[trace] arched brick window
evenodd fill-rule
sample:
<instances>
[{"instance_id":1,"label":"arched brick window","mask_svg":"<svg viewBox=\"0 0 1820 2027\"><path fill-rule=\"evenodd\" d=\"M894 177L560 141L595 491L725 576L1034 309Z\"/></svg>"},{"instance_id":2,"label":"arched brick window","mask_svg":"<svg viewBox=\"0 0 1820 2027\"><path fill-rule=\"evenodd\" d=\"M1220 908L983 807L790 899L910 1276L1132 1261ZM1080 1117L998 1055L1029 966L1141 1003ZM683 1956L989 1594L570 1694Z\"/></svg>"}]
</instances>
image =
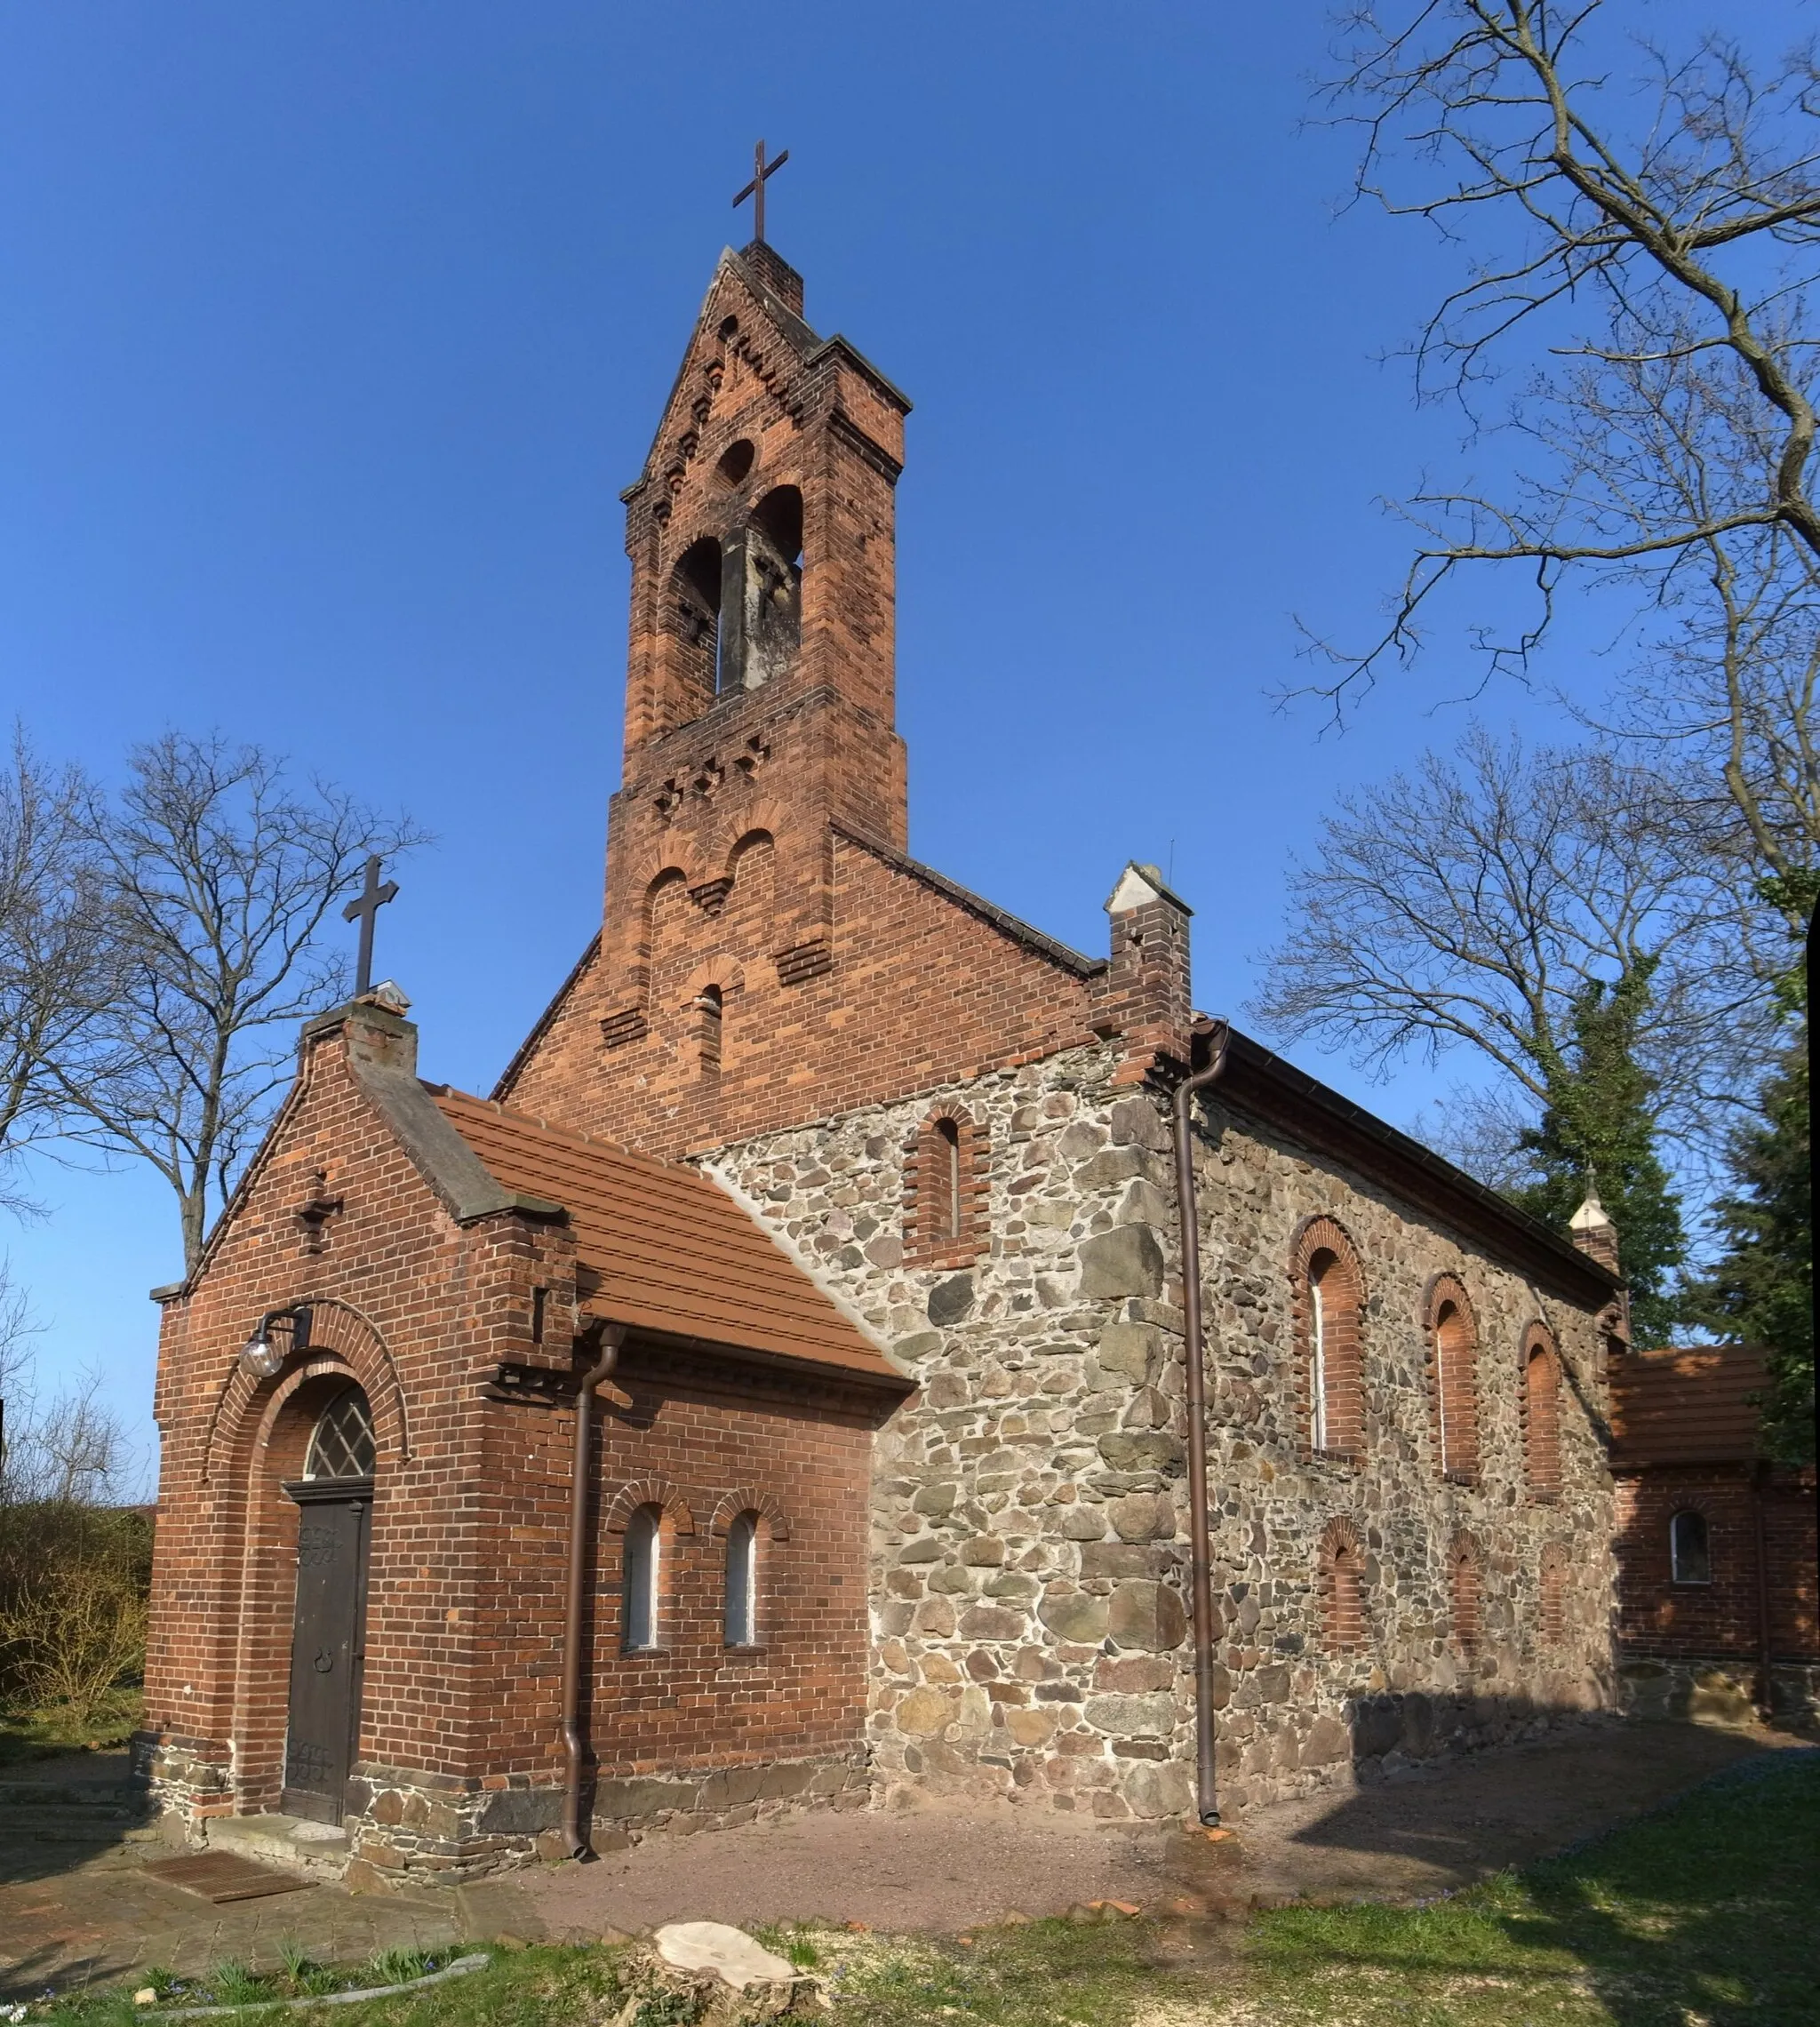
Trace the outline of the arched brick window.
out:
<instances>
[{"instance_id":1,"label":"arched brick window","mask_svg":"<svg viewBox=\"0 0 1820 2027\"><path fill-rule=\"evenodd\" d=\"M1292 1263L1292 1299L1298 1353L1297 1366L1305 1448L1311 1456L1357 1462L1364 1448L1361 1326L1364 1290L1355 1249L1345 1230L1333 1218L1317 1216L1301 1228Z\"/></svg>"},{"instance_id":2,"label":"arched brick window","mask_svg":"<svg viewBox=\"0 0 1820 2027\"><path fill-rule=\"evenodd\" d=\"M662 1509L653 1503L635 1507L626 1520L622 1563L621 1643L627 1652L647 1651L660 1645L661 1562L663 1547Z\"/></svg>"},{"instance_id":3,"label":"arched brick window","mask_svg":"<svg viewBox=\"0 0 1820 2027\"><path fill-rule=\"evenodd\" d=\"M1568 1560L1564 1545L1556 1540L1545 1544L1540 1553L1538 1577L1538 1624L1541 1640L1545 1646L1560 1646L1565 1638Z\"/></svg>"},{"instance_id":4,"label":"arched brick window","mask_svg":"<svg viewBox=\"0 0 1820 2027\"><path fill-rule=\"evenodd\" d=\"M1455 1537L1449 1550L1449 1574L1452 1637L1457 1647L1468 1656L1477 1648L1481 1636L1482 1569L1478 1549L1471 1537L1462 1533Z\"/></svg>"},{"instance_id":5,"label":"arched brick window","mask_svg":"<svg viewBox=\"0 0 1820 2027\"><path fill-rule=\"evenodd\" d=\"M1427 1297L1425 1322L1429 1346L1431 1410L1440 1467L1444 1476L1459 1483L1475 1483L1479 1468L1477 1380L1478 1332L1471 1305L1464 1286L1452 1275L1439 1275L1431 1284Z\"/></svg>"},{"instance_id":6,"label":"arched brick window","mask_svg":"<svg viewBox=\"0 0 1820 2027\"><path fill-rule=\"evenodd\" d=\"M698 1068L703 1078L717 1078L721 1072L724 1017L724 995L721 986L711 983L703 986L695 997L694 1005L698 1026Z\"/></svg>"},{"instance_id":7,"label":"arched brick window","mask_svg":"<svg viewBox=\"0 0 1820 2027\"><path fill-rule=\"evenodd\" d=\"M733 1516L726 1529L723 1643L731 1648L753 1647L758 1643L759 1513L750 1508Z\"/></svg>"},{"instance_id":8,"label":"arched brick window","mask_svg":"<svg viewBox=\"0 0 1820 2027\"><path fill-rule=\"evenodd\" d=\"M1545 1325L1531 1324L1524 1337L1521 1365L1523 1440L1526 1477L1531 1497L1544 1502L1558 1498L1561 1484L1560 1364L1553 1341Z\"/></svg>"},{"instance_id":9,"label":"arched brick window","mask_svg":"<svg viewBox=\"0 0 1820 2027\"><path fill-rule=\"evenodd\" d=\"M1363 1551L1355 1527L1347 1520L1331 1521L1321 1538L1317 1573L1321 1614L1323 1644L1329 1652L1346 1652L1362 1646L1365 1635Z\"/></svg>"},{"instance_id":10,"label":"arched brick window","mask_svg":"<svg viewBox=\"0 0 1820 2027\"><path fill-rule=\"evenodd\" d=\"M964 1267L978 1257L986 1244L989 1185L986 1138L963 1109L946 1105L929 1114L920 1124L906 1153L904 1191L905 1257L907 1265L939 1268Z\"/></svg>"}]
</instances>

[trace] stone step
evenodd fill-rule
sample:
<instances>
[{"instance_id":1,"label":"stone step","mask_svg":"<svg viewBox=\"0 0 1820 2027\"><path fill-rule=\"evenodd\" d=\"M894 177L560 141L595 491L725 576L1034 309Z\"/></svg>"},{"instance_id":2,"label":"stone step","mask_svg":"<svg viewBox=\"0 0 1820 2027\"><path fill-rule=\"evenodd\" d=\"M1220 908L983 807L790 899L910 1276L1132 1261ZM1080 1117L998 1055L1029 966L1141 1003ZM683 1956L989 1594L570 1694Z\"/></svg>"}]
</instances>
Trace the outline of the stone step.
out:
<instances>
[{"instance_id":1,"label":"stone step","mask_svg":"<svg viewBox=\"0 0 1820 2027\"><path fill-rule=\"evenodd\" d=\"M276 1814L213 1817L207 1820L205 1833L209 1847L233 1851L249 1859L314 1879L339 1880L351 1855L351 1840L346 1831L331 1825Z\"/></svg>"}]
</instances>

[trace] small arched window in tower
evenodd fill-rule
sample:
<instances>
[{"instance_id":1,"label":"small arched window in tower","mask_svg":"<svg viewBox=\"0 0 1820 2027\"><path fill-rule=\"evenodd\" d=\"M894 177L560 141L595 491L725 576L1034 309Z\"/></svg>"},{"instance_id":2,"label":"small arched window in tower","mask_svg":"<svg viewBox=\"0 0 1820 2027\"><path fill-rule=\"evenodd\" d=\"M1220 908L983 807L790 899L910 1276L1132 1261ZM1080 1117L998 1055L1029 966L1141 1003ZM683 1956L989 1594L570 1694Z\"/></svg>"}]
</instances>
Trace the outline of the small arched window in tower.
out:
<instances>
[{"instance_id":1,"label":"small arched window in tower","mask_svg":"<svg viewBox=\"0 0 1820 2027\"><path fill-rule=\"evenodd\" d=\"M727 488L734 488L742 484L752 469L755 455L754 444L748 440L742 438L730 444L717 462L715 471L716 479Z\"/></svg>"},{"instance_id":2,"label":"small arched window in tower","mask_svg":"<svg viewBox=\"0 0 1820 2027\"><path fill-rule=\"evenodd\" d=\"M906 1151L905 1177L905 1254L906 1265L954 1268L970 1264L981 1251L985 1238L982 1195L984 1182L978 1130L966 1113L946 1111L923 1120Z\"/></svg>"},{"instance_id":3,"label":"small arched window in tower","mask_svg":"<svg viewBox=\"0 0 1820 2027\"><path fill-rule=\"evenodd\" d=\"M706 711L720 683L722 588L722 560L720 544L713 537L702 537L685 550L673 571L667 625L675 640L685 711L690 718Z\"/></svg>"},{"instance_id":4,"label":"small arched window in tower","mask_svg":"<svg viewBox=\"0 0 1820 2027\"><path fill-rule=\"evenodd\" d=\"M1346 1652L1362 1645L1365 1631L1362 1551L1357 1534L1349 1522L1337 1521L1330 1524L1322 1538L1317 1573L1321 1608L1323 1643L1329 1652Z\"/></svg>"},{"instance_id":5,"label":"small arched window in tower","mask_svg":"<svg viewBox=\"0 0 1820 2027\"><path fill-rule=\"evenodd\" d=\"M358 1385L350 1385L336 1395L323 1409L311 1435L303 1476L307 1480L363 1479L372 1476L375 1465L375 1440L367 1396Z\"/></svg>"},{"instance_id":6,"label":"small arched window in tower","mask_svg":"<svg viewBox=\"0 0 1820 2027\"><path fill-rule=\"evenodd\" d=\"M724 1011L723 994L720 986L710 984L701 988L694 1002L698 1020L698 1065L703 1077L717 1077L721 1070Z\"/></svg>"},{"instance_id":7,"label":"small arched window in tower","mask_svg":"<svg viewBox=\"0 0 1820 2027\"><path fill-rule=\"evenodd\" d=\"M1545 1329L1538 1324L1526 1337L1523 1367L1523 1431L1526 1472L1531 1497L1550 1502L1559 1496L1561 1486L1560 1380L1557 1354Z\"/></svg>"},{"instance_id":8,"label":"small arched window in tower","mask_svg":"<svg viewBox=\"0 0 1820 2027\"><path fill-rule=\"evenodd\" d=\"M1540 1553L1538 1574L1538 1628L1542 1642L1548 1647L1561 1646L1565 1637L1568 1561L1564 1546L1557 1540L1545 1544Z\"/></svg>"},{"instance_id":9,"label":"small arched window in tower","mask_svg":"<svg viewBox=\"0 0 1820 2027\"><path fill-rule=\"evenodd\" d=\"M1712 1582L1712 1573L1708 1528L1705 1514L1695 1509L1683 1509L1673 1513L1670 1524L1671 1580L1677 1584L1706 1584Z\"/></svg>"},{"instance_id":10,"label":"small arched window in tower","mask_svg":"<svg viewBox=\"0 0 1820 2027\"><path fill-rule=\"evenodd\" d=\"M749 1511L735 1515L727 1531L724 1640L728 1647L750 1647L757 1645L758 1513Z\"/></svg>"},{"instance_id":11,"label":"small arched window in tower","mask_svg":"<svg viewBox=\"0 0 1820 2027\"><path fill-rule=\"evenodd\" d=\"M1301 1340L1299 1367L1305 1403L1305 1439L1313 1456L1355 1461L1364 1449L1364 1415L1361 1368L1362 1283L1350 1239L1334 1219L1321 1216L1309 1221L1300 1236L1292 1269L1292 1293L1297 1330Z\"/></svg>"},{"instance_id":12,"label":"small arched window in tower","mask_svg":"<svg viewBox=\"0 0 1820 2027\"><path fill-rule=\"evenodd\" d=\"M661 1511L656 1504L645 1504L635 1509L627 1520L624 1534L622 1586L622 1647L627 1652L646 1651L659 1645Z\"/></svg>"}]
</instances>

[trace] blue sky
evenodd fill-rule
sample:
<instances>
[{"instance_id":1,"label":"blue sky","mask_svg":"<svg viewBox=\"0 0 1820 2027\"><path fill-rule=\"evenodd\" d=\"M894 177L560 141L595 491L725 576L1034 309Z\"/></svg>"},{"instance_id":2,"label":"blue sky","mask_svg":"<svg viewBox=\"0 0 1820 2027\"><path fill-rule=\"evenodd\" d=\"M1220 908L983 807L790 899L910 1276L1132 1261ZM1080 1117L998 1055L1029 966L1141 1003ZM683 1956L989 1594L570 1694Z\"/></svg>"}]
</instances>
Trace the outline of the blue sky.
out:
<instances>
[{"instance_id":1,"label":"blue sky","mask_svg":"<svg viewBox=\"0 0 1820 2027\"><path fill-rule=\"evenodd\" d=\"M599 901L606 797L617 780L627 578L618 491L635 477L719 249L746 235L730 206L759 133L792 157L771 187L770 238L807 276L809 320L847 334L914 399L899 507L899 716L910 749L914 851L1090 953L1105 948L1103 901L1126 858L1155 858L1194 906L1197 999L1234 1011L1280 920L1284 868L1333 794L1460 730L1459 713L1427 714L1466 680L1443 646L1417 680L1380 691L1342 738L1273 694L1307 677L1295 619L1361 636L1400 570L1404 540L1375 503L1457 458L1457 419L1416 407L1396 347L1452 267L1417 228L1341 208L1352 143L1305 119L1325 39L1320 6L978 4L637 7L555 0L311 0L289 7L60 4L0 12L0 694L44 752L113 775L128 744L170 726L260 741L435 831L381 922L380 966L413 996L427 1074L484 1091L590 934ZM112 1397L148 1437L156 1319L144 1291L181 1271L174 1205L152 1177L37 1166L44 1219L0 1234L44 1323L50 1369L98 1364ZM1416 1073L1385 1091L1317 1057L1307 1065L1401 1122L1436 1086ZM1487 709L1538 723L1542 706L1512 691Z\"/></svg>"}]
</instances>

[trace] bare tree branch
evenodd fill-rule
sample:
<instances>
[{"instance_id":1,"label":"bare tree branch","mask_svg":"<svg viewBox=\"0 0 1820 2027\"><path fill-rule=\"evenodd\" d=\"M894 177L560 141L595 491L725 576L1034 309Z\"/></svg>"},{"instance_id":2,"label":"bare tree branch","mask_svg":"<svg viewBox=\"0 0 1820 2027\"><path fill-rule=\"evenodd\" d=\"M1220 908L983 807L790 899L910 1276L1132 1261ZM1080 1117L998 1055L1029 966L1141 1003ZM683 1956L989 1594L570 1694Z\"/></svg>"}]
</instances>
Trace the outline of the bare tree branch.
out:
<instances>
[{"instance_id":1,"label":"bare tree branch","mask_svg":"<svg viewBox=\"0 0 1820 2027\"><path fill-rule=\"evenodd\" d=\"M369 852L395 856L424 840L409 820L382 818L334 786L316 781L305 794L291 791L282 762L259 749L170 734L133 752L132 776L116 807L92 797L86 823L102 867L110 924L121 954L121 982L79 1075L63 1074L59 1088L78 1123L70 1130L84 1144L148 1160L178 1196L187 1269L199 1258L206 1231L264 1129L290 1072L297 1023L336 1002L346 988L343 962L317 941L331 909L355 886Z\"/></svg>"},{"instance_id":2,"label":"bare tree branch","mask_svg":"<svg viewBox=\"0 0 1820 2027\"><path fill-rule=\"evenodd\" d=\"M1425 754L1416 770L1347 797L1324 822L1317 858L1292 873L1286 929L1251 1010L1273 1032L1347 1049L1357 1065L1381 1075L1410 1054L1429 1063L1462 1047L1493 1071L1489 1100L1501 1129L1534 1119L1561 1085L1571 1047L1573 1009L1595 980L1608 985L1653 965L1651 1002L1638 1040L1641 1061L1657 1084L1663 1131L1705 1160L1768 1052L1773 1024L1758 978L1736 959L1736 900L1701 853L1688 853L1675 818L1680 801L1657 774L1594 750L1526 751L1515 735L1499 741L1476 726L1450 754ZM1496 1158L1486 1141L1473 1166L1482 1169Z\"/></svg>"},{"instance_id":3,"label":"bare tree branch","mask_svg":"<svg viewBox=\"0 0 1820 2027\"><path fill-rule=\"evenodd\" d=\"M113 988L112 956L98 863L83 820L90 792L79 772L46 769L16 730L8 767L0 773L0 1186L8 1156L59 1134L68 1112L62 1076L81 1056L99 1010L108 1003ZM0 1187L0 1208L23 1208L23 1200Z\"/></svg>"}]
</instances>

